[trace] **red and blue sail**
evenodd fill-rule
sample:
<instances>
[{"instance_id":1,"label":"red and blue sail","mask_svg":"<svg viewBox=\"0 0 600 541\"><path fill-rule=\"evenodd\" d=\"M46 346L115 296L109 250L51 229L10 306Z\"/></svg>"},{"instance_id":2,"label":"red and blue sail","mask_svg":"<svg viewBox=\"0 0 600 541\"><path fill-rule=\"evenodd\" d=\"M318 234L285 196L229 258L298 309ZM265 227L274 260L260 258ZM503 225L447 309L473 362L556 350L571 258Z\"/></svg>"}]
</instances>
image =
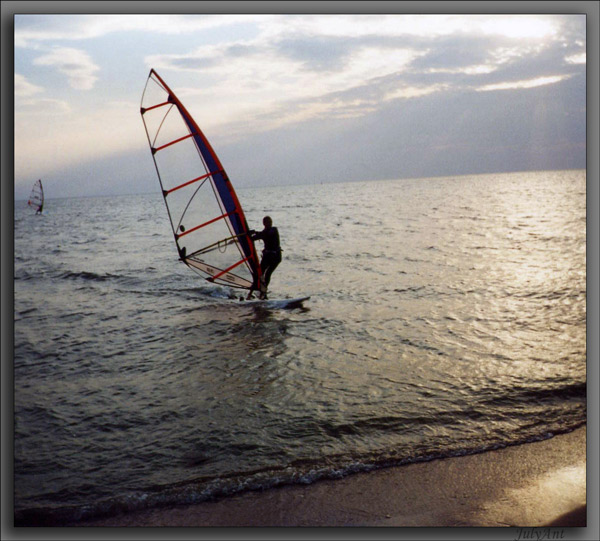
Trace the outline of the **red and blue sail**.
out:
<instances>
[{"instance_id":1,"label":"red and blue sail","mask_svg":"<svg viewBox=\"0 0 600 541\"><path fill-rule=\"evenodd\" d=\"M142 99L141 113L172 228L180 259L211 282L246 289L256 289L261 277L259 260L242 207L227 174L214 150L186 108L157 73L151 69Z\"/></svg>"}]
</instances>

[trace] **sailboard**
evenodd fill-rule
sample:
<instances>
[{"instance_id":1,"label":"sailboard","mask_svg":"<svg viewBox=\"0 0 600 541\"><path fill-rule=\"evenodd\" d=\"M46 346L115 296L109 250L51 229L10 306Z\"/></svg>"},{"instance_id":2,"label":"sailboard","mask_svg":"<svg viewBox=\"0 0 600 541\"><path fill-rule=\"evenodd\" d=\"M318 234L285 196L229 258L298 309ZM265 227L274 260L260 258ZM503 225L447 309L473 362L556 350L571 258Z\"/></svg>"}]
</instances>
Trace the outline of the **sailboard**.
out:
<instances>
[{"instance_id":1,"label":"sailboard","mask_svg":"<svg viewBox=\"0 0 600 541\"><path fill-rule=\"evenodd\" d=\"M29 197L28 201L28 205L35 208L37 213L42 213L43 209L44 201L44 193L42 183L40 178L34 184Z\"/></svg>"},{"instance_id":2,"label":"sailboard","mask_svg":"<svg viewBox=\"0 0 600 541\"><path fill-rule=\"evenodd\" d=\"M304 302L310 299L310 296L306 296L290 299L262 299L248 300L244 301L244 304L250 306L254 306L262 308L270 308L289 309L298 308L302 307Z\"/></svg>"},{"instance_id":3,"label":"sailboard","mask_svg":"<svg viewBox=\"0 0 600 541\"><path fill-rule=\"evenodd\" d=\"M212 283L247 290L257 290L261 279L261 270L258 255L241 205L231 182L215 151L186 108L155 70L151 69L143 92L140 110L152 156L170 221L179 259L195 272Z\"/></svg>"}]
</instances>

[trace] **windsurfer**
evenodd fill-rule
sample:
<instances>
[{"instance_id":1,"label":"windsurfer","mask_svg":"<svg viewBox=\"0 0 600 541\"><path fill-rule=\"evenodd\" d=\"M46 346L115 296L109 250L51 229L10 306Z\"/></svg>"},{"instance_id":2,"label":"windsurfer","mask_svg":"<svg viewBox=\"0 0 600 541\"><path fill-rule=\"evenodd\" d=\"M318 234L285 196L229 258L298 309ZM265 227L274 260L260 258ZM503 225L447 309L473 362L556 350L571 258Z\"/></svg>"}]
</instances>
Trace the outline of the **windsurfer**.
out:
<instances>
[{"instance_id":1,"label":"windsurfer","mask_svg":"<svg viewBox=\"0 0 600 541\"><path fill-rule=\"evenodd\" d=\"M277 228L273 226L272 219L268 216L264 216L263 221L264 229L259 232L252 230L248 232L253 240L263 240L264 244L264 249L262 253L261 266L262 280L259 288L254 288L260 290L259 299L267 299L267 290L272 274L280 263L282 259L279 235ZM249 292L248 298L251 298L254 289Z\"/></svg>"},{"instance_id":2,"label":"windsurfer","mask_svg":"<svg viewBox=\"0 0 600 541\"><path fill-rule=\"evenodd\" d=\"M36 208L36 214L40 214L43 212L44 198L44 193L42 185L41 178L34 183L28 202L28 206Z\"/></svg>"}]
</instances>

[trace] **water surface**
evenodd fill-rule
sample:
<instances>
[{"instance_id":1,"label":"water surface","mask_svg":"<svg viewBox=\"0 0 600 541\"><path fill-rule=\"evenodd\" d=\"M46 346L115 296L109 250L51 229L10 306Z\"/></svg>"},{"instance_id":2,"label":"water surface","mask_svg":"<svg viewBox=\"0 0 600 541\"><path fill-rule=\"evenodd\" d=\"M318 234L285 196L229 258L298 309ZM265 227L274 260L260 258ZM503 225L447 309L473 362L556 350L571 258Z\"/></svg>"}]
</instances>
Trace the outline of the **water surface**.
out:
<instances>
[{"instance_id":1,"label":"water surface","mask_svg":"<svg viewBox=\"0 0 600 541\"><path fill-rule=\"evenodd\" d=\"M178 261L161 195L48 200L43 215L38 217L22 202L15 202L15 328L14 332L15 512L21 523L55 523L145 507L194 502L242 490L343 475L389 465L469 453L546 438L582 426L586 418L586 171L559 171L446 178L248 189L237 191L251 227L258 229L265 213L272 216L282 238L284 260L271 280L271 298L311 295L304 309L274 310L252 307L231 299L231 290L208 284Z\"/></svg>"}]
</instances>

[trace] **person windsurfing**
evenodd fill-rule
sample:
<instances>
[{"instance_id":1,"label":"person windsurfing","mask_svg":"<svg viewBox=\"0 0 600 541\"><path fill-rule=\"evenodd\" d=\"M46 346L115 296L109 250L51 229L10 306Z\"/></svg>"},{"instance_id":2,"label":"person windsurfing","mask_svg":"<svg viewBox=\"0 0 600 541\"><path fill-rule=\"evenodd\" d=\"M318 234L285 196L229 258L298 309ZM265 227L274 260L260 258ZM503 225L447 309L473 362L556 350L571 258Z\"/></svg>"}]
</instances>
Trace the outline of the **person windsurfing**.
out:
<instances>
[{"instance_id":1,"label":"person windsurfing","mask_svg":"<svg viewBox=\"0 0 600 541\"><path fill-rule=\"evenodd\" d=\"M272 274L275 270L282 260L280 241L278 229L274 227L271 217L265 216L263 220L264 229L259 232L252 230L248 231L253 240L263 240L264 244L264 248L262 253L261 266L262 279L260 285L254 284L248 295L248 299L252 298L253 290L260 290L259 299L267 299L267 290Z\"/></svg>"}]
</instances>

